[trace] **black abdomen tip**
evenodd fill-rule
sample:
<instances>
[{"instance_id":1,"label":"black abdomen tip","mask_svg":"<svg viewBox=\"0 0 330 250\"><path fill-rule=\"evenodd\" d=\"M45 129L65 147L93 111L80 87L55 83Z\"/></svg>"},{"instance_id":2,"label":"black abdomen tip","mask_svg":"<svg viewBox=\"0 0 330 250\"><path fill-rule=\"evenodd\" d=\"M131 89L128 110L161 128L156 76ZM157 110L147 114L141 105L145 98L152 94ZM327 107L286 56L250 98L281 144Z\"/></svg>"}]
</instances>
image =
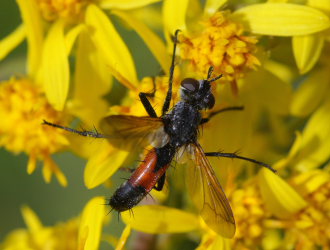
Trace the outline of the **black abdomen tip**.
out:
<instances>
[{"instance_id":1,"label":"black abdomen tip","mask_svg":"<svg viewBox=\"0 0 330 250\"><path fill-rule=\"evenodd\" d=\"M115 210L119 212L122 212L130 209L139 203L146 195L147 194L145 188L141 186L135 187L128 182L126 182L116 190L112 197L110 199L108 205L109 205Z\"/></svg>"}]
</instances>

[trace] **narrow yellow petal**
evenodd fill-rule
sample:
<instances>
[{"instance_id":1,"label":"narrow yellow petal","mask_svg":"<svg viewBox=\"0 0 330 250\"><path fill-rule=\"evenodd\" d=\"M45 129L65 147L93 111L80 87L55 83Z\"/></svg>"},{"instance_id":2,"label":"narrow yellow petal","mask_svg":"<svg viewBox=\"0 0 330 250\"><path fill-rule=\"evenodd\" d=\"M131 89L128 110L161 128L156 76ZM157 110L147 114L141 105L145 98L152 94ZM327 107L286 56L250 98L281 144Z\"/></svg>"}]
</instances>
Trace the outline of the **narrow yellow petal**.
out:
<instances>
[{"instance_id":1,"label":"narrow yellow petal","mask_svg":"<svg viewBox=\"0 0 330 250\"><path fill-rule=\"evenodd\" d=\"M318 105L322 102L328 91L330 83L328 77L329 72L329 68L324 68L317 71L313 71L301 84L297 90L294 93L290 107L290 111L292 115L303 117L308 115L316 109Z\"/></svg>"},{"instance_id":2,"label":"narrow yellow petal","mask_svg":"<svg viewBox=\"0 0 330 250\"><path fill-rule=\"evenodd\" d=\"M325 37L320 34L312 34L314 35L299 36L293 37L292 43L294 55L295 57L296 63L301 74L303 74L307 72L312 69L315 64L318 60L321 54L322 49L324 44L324 38Z\"/></svg>"},{"instance_id":3,"label":"narrow yellow petal","mask_svg":"<svg viewBox=\"0 0 330 250\"><path fill-rule=\"evenodd\" d=\"M186 30L186 14L189 1L187 0L175 1L177 0L164 0L163 7L163 21L164 25L165 35L167 37L173 34L178 29L182 30Z\"/></svg>"},{"instance_id":4,"label":"narrow yellow petal","mask_svg":"<svg viewBox=\"0 0 330 250\"><path fill-rule=\"evenodd\" d=\"M41 55L43 43L43 29L42 20L36 1L17 0L18 5L20 9L21 14L26 31L27 38L28 44L28 71L30 76L35 76L37 72L38 68L40 64Z\"/></svg>"},{"instance_id":5,"label":"narrow yellow petal","mask_svg":"<svg viewBox=\"0 0 330 250\"><path fill-rule=\"evenodd\" d=\"M233 18L244 23L247 29L256 34L280 36L292 36L307 35L324 30L330 27L330 22L329 17L319 10L306 6L284 3L266 3L264 4L258 4L252 5L239 9L233 14Z\"/></svg>"},{"instance_id":6,"label":"narrow yellow petal","mask_svg":"<svg viewBox=\"0 0 330 250\"><path fill-rule=\"evenodd\" d=\"M21 212L25 223L26 225L32 233L42 229L42 224L40 220L36 214L32 209L27 206L22 206L21 208Z\"/></svg>"},{"instance_id":7,"label":"narrow yellow petal","mask_svg":"<svg viewBox=\"0 0 330 250\"><path fill-rule=\"evenodd\" d=\"M100 54L91 40L88 33L84 30L79 37L76 55L77 57L75 71L75 86L73 96L71 111L81 119L86 125L93 121L93 124L98 124L100 119L103 118L108 110L108 104L101 98L111 89L112 83L112 78L103 57ZM93 83L96 87L90 88Z\"/></svg>"},{"instance_id":8,"label":"narrow yellow petal","mask_svg":"<svg viewBox=\"0 0 330 250\"><path fill-rule=\"evenodd\" d=\"M90 189L96 187L104 182L117 171L119 167L121 167L129 152L116 149L111 146L105 141L103 148L98 154L96 154L90 158L85 168L84 175L84 179L86 187Z\"/></svg>"},{"instance_id":9,"label":"narrow yellow petal","mask_svg":"<svg viewBox=\"0 0 330 250\"><path fill-rule=\"evenodd\" d=\"M185 212L184 211L168 207L161 206L155 205L149 206L138 206L133 209L134 217L127 211L121 213L123 221L134 229L142 232L155 234L168 233L179 233L188 232L199 229L199 221L197 216L193 214Z\"/></svg>"},{"instance_id":10,"label":"narrow yellow petal","mask_svg":"<svg viewBox=\"0 0 330 250\"><path fill-rule=\"evenodd\" d=\"M27 173L29 174L31 174L35 171L36 167L36 157L34 155L30 155L27 168Z\"/></svg>"},{"instance_id":11,"label":"narrow yellow petal","mask_svg":"<svg viewBox=\"0 0 330 250\"><path fill-rule=\"evenodd\" d=\"M84 29L84 25L82 24L80 24L76 26L68 31L68 32L65 36L65 42L67 51L67 55L69 55L76 40L78 36L82 31Z\"/></svg>"},{"instance_id":12,"label":"narrow yellow petal","mask_svg":"<svg viewBox=\"0 0 330 250\"><path fill-rule=\"evenodd\" d=\"M269 210L279 218L287 218L289 217L303 208L307 205L303 198L288 184L277 175L273 173L267 169L264 168L260 170L258 177L259 179L259 186L264 200Z\"/></svg>"},{"instance_id":13,"label":"narrow yellow petal","mask_svg":"<svg viewBox=\"0 0 330 250\"><path fill-rule=\"evenodd\" d=\"M84 246L78 246L78 249L95 250L99 249L99 246L102 230L103 221L106 214L104 203L105 201L104 197L95 197L88 202L84 209L82 213L79 231L78 241L80 244L84 243Z\"/></svg>"},{"instance_id":14,"label":"narrow yellow petal","mask_svg":"<svg viewBox=\"0 0 330 250\"><path fill-rule=\"evenodd\" d=\"M303 131L302 136L302 141L300 145L299 155L299 159L295 166L299 171L304 171L320 167L325 161L329 159L330 155L330 148L328 144L330 140L330 118L329 114L330 106L330 98L328 97L324 102L313 114L309 120Z\"/></svg>"},{"instance_id":15,"label":"narrow yellow petal","mask_svg":"<svg viewBox=\"0 0 330 250\"><path fill-rule=\"evenodd\" d=\"M107 16L95 5L92 4L88 6L86 13L86 23L91 29L91 37L96 47L104 58L107 64L107 66L113 69L113 71L118 72L118 74L114 75L120 81L124 80L124 84L129 88L134 90L138 82L134 64L132 57L126 45L120 36Z\"/></svg>"},{"instance_id":16,"label":"narrow yellow petal","mask_svg":"<svg viewBox=\"0 0 330 250\"><path fill-rule=\"evenodd\" d=\"M204 12L205 13L208 15L212 15L217 11L223 6L227 3L227 0L207 0L205 5Z\"/></svg>"},{"instance_id":17,"label":"narrow yellow petal","mask_svg":"<svg viewBox=\"0 0 330 250\"><path fill-rule=\"evenodd\" d=\"M131 228L128 224L123 231L121 236L115 249L116 250L120 250L124 249L124 247L131 232Z\"/></svg>"},{"instance_id":18,"label":"narrow yellow petal","mask_svg":"<svg viewBox=\"0 0 330 250\"><path fill-rule=\"evenodd\" d=\"M23 41L26 36L26 31L24 25L20 25L20 26L16 28L13 32L6 37L0 41L0 60L2 60L14 49Z\"/></svg>"},{"instance_id":19,"label":"narrow yellow petal","mask_svg":"<svg viewBox=\"0 0 330 250\"><path fill-rule=\"evenodd\" d=\"M58 110L63 110L68 93L70 77L68 57L67 56L67 50L64 37L63 24L60 20L53 24L49 31L46 39L44 44L41 70L40 74L42 83L44 86L47 98L54 108Z\"/></svg>"},{"instance_id":20,"label":"narrow yellow petal","mask_svg":"<svg viewBox=\"0 0 330 250\"><path fill-rule=\"evenodd\" d=\"M137 8L141 7L158 2L162 1L160 0L101 0L99 4L103 9L125 9L123 10Z\"/></svg>"},{"instance_id":21,"label":"narrow yellow petal","mask_svg":"<svg viewBox=\"0 0 330 250\"><path fill-rule=\"evenodd\" d=\"M269 71L273 74L277 76L279 78L284 82L289 84L290 83L291 83L295 76L293 72L292 71L291 67L282 63L277 62L272 60L268 60L263 63L264 68Z\"/></svg>"},{"instance_id":22,"label":"narrow yellow petal","mask_svg":"<svg viewBox=\"0 0 330 250\"><path fill-rule=\"evenodd\" d=\"M163 53L166 51L166 47L163 41L150 29L143 23L141 22L132 15L126 13L122 11L112 11L112 14L119 16L122 19L130 26L131 26L133 30L135 30L149 48L158 61L162 67L162 68L167 74L170 67L170 58L167 53Z\"/></svg>"}]
</instances>

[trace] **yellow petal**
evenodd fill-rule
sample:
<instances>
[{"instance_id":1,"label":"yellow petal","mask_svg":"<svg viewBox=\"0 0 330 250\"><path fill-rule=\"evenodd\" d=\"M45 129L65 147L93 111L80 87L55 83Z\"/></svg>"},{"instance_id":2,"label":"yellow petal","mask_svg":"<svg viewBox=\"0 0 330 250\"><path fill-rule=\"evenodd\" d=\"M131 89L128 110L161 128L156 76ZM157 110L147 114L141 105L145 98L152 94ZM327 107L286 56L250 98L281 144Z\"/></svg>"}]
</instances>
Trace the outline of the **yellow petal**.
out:
<instances>
[{"instance_id":1,"label":"yellow petal","mask_svg":"<svg viewBox=\"0 0 330 250\"><path fill-rule=\"evenodd\" d=\"M99 4L103 9L130 9L142 7L144 6L158 2L162 1L160 0L101 0Z\"/></svg>"},{"instance_id":2,"label":"yellow petal","mask_svg":"<svg viewBox=\"0 0 330 250\"><path fill-rule=\"evenodd\" d=\"M6 37L0 41L0 60L4 59L10 52L14 49L23 41L26 36L26 33L24 25L20 25L20 26L16 28L13 32Z\"/></svg>"},{"instance_id":3,"label":"yellow petal","mask_svg":"<svg viewBox=\"0 0 330 250\"><path fill-rule=\"evenodd\" d=\"M266 3L264 4L255 4L240 9L234 13L233 17L239 21L244 23L247 29L256 34L280 36L293 36L306 35L321 31L330 27L330 21L327 15L316 9L306 6L284 3Z\"/></svg>"},{"instance_id":4,"label":"yellow petal","mask_svg":"<svg viewBox=\"0 0 330 250\"><path fill-rule=\"evenodd\" d=\"M32 233L38 231L43 227L41 222L37 215L36 214L32 209L27 206L22 206L21 210L23 217L24 221L26 225Z\"/></svg>"},{"instance_id":5,"label":"yellow petal","mask_svg":"<svg viewBox=\"0 0 330 250\"><path fill-rule=\"evenodd\" d=\"M166 47L163 41L151 30L144 24L135 18L131 15L124 13L126 12L120 11L112 11L112 14L114 14L118 16L122 19L138 33L145 43L149 48L160 64L165 72L168 73L170 66L170 58L166 52Z\"/></svg>"},{"instance_id":6,"label":"yellow petal","mask_svg":"<svg viewBox=\"0 0 330 250\"><path fill-rule=\"evenodd\" d=\"M312 170L307 172L300 174L293 179L292 181L294 184L304 196L314 192L323 185L330 182L330 175L326 171L320 170Z\"/></svg>"},{"instance_id":7,"label":"yellow petal","mask_svg":"<svg viewBox=\"0 0 330 250\"><path fill-rule=\"evenodd\" d=\"M291 114L302 117L306 116L313 112L322 101L327 94L329 86L329 81L328 77L329 73L329 68L324 68L313 72L303 81L299 87L294 93L291 104L290 109Z\"/></svg>"},{"instance_id":8,"label":"yellow petal","mask_svg":"<svg viewBox=\"0 0 330 250\"><path fill-rule=\"evenodd\" d=\"M29 174L31 174L35 171L36 167L36 157L34 155L30 155L27 168L27 173Z\"/></svg>"},{"instance_id":9,"label":"yellow petal","mask_svg":"<svg viewBox=\"0 0 330 250\"><path fill-rule=\"evenodd\" d=\"M279 176L264 168L260 170L258 177L259 179L259 186L264 200L269 210L279 218L287 218L294 214L307 205L303 198L291 187L283 180Z\"/></svg>"},{"instance_id":10,"label":"yellow petal","mask_svg":"<svg viewBox=\"0 0 330 250\"><path fill-rule=\"evenodd\" d=\"M308 5L312 7L317 8L319 9L327 12L327 14L330 14L330 1L326 0L307 0L307 5Z\"/></svg>"},{"instance_id":11,"label":"yellow petal","mask_svg":"<svg viewBox=\"0 0 330 250\"><path fill-rule=\"evenodd\" d=\"M82 24L80 24L76 26L68 31L68 32L65 36L65 41L67 52L68 56L69 55L76 40L78 36L84 28L84 25Z\"/></svg>"},{"instance_id":12,"label":"yellow petal","mask_svg":"<svg viewBox=\"0 0 330 250\"><path fill-rule=\"evenodd\" d=\"M121 167L129 152L116 149L111 146L105 141L103 144L102 150L97 154L96 154L90 158L85 168L84 175L84 179L86 187L90 189L96 187L104 182L117 171L119 167Z\"/></svg>"},{"instance_id":13,"label":"yellow petal","mask_svg":"<svg viewBox=\"0 0 330 250\"><path fill-rule=\"evenodd\" d=\"M165 35L167 37L173 34L178 29L182 30L186 30L186 14L189 1L187 0L175 1L177 0L164 0L163 7L163 21L164 25Z\"/></svg>"},{"instance_id":14,"label":"yellow petal","mask_svg":"<svg viewBox=\"0 0 330 250\"><path fill-rule=\"evenodd\" d=\"M37 1L17 0L20 10L23 21L26 31L27 38L28 44L28 69L29 75L34 76L37 72L38 68L40 64L41 54L43 43L43 29L42 20L39 9L36 2Z\"/></svg>"},{"instance_id":15,"label":"yellow petal","mask_svg":"<svg viewBox=\"0 0 330 250\"><path fill-rule=\"evenodd\" d=\"M122 234L115 249L116 250L120 250L124 249L124 247L131 232L131 228L130 226L126 226L122 233Z\"/></svg>"},{"instance_id":16,"label":"yellow petal","mask_svg":"<svg viewBox=\"0 0 330 250\"><path fill-rule=\"evenodd\" d=\"M290 67L287 65L271 60L268 60L263 63L264 68L269 71L273 74L279 78L284 82L289 84L290 83L291 83L294 78L295 77L293 72L292 71L291 67Z\"/></svg>"},{"instance_id":17,"label":"yellow petal","mask_svg":"<svg viewBox=\"0 0 330 250\"><path fill-rule=\"evenodd\" d=\"M48 101L52 104L55 109L59 110L63 110L68 93L70 77L68 57L67 56L67 50L64 37L63 29L64 29L62 21L56 21L52 26L49 31L46 39L44 44L43 53L42 63L40 76L41 76L40 80L44 86L46 94Z\"/></svg>"},{"instance_id":18,"label":"yellow petal","mask_svg":"<svg viewBox=\"0 0 330 250\"><path fill-rule=\"evenodd\" d=\"M80 225L79 230L78 242L85 245L79 245L78 249L93 250L99 249L99 246L102 230L103 221L106 214L104 203L105 200L104 197L95 197L88 202L84 209L82 213Z\"/></svg>"},{"instance_id":19,"label":"yellow petal","mask_svg":"<svg viewBox=\"0 0 330 250\"><path fill-rule=\"evenodd\" d=\"M303 74L307 72L312 69L315 64L318 60L320 56L324 43L324 38L325 37L320 34L312 34L314 35L299 36L293 37L292 43L293 47L294 56L295 56L296 63L301 74Z\"/></svg>"},{"instance_id":20,"label":"yellow petal","mask_svg":"<svg viewBox=\"0 0 330 250\"><path fill-rule=\"evenodd\" d=\"M116 72L118 73L113 75L127 87L131 89L135 90L135 85L138 83L134 63L132 57L126 45L120 36L107 16L95 5L92 4L88 6L86 13L86 24L90 26L91 37L96 47L104 58L107 65L111 70L112 68L112 73Z\"/></svg>"},{"instance_id":21,"label":"yellow petal","mask_svg":"<svg viewBox=\"0 0 330 250\"><path fill-rule=\"evenodd\" d=\"M217 235L215 233L211 232L212 233L203 234L202 240L200 244L196 249L197 250L229 250L231 249L230 244L230 239L227 239Z\"/></svg>"},{"instance_id":22,"label":"yellow petal","mask_svg":"<svg viewBox=\"0 0 330 250\"><path fill-rule=\"evenodd\" d=\"M330 147L328 143L330 140L330 118L329 114L330 106L330 98L328 98L313 114L309 120L303 131L302 136L302 141L300 145L299 155L299 159L295 166L299 170L304 171L319 167L330 157Z\"/></svg>"},{"instance_id":23,"label":"yellow petal","mask_svg":"<svg viewBox=\"0 0 330 250\"><path fill-rule=\"evenodd\" d=\"M112 83L112 78L109 72L109 70L103 58L95 47L90 38L88 32L84 30L79 37L76 57L75 86L73 94L73 102L70 110L83 121L84 125L89 123L98 124L100 119L103 118L108 110L108 105L106 101L101 98L111 89ZM95 87L91 88L91 83L95 84Z\"/></svg>"},{"instance_id":24,"label":"yellow petal","mask_svg":"<svg viewBox=\"0 0 330 250\"><path fill-rule=\"evenodd\" d=\"M227 0L207 0L205 5L204 12L205 13L209 15L212 15L217 11L225 4L227 3Z\"/></svg>"},{"instance_id":25,"label":"yellow petal","mask_svg":"<svg viewBox=\"0 0 330 250\"><path fill-rule=\"evenodd\" d=\"M121 213L123 221L134 229L141 232L157 234L166 233L178 233L189 232L195 230L199 228L199 223L198 218L196 215L189 213L177 209L156 205L151 206L138 206L133 209L134 216L128 211Z\"/></svg>"}]
</instances>

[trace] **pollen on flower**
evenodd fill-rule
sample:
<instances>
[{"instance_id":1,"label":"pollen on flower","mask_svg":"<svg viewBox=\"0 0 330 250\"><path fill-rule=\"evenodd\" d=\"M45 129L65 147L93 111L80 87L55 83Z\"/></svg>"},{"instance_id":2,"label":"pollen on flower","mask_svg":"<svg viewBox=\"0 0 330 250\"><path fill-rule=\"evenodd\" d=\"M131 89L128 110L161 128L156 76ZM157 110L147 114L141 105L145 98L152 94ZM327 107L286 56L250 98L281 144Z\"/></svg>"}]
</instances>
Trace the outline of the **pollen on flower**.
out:
<instances>
[{"instance_id":1,"label":"pollen on flower","mask_svg":"<svg viewBox=\"0 0 330 250\"><path fill-rule=\"evenodd\" d=\"M330 222L330 181L328 181L312 192L308 194L305 198L310 205L298 213L291 225L294 225L289 228L288 237L288 244L295 242L296 246L307 246L303 249L310 249L316 246L323 249L327 249L330 245L330 230L329 226Z\"/></svg>"},{"instance_id":2,"label":"pollen on flower","mask_svg":"<svg viewBox=\"0 0 330 250\"><path fill-rule=\"evenodd\" d=\"M39 7L41 11L41 13L44 19L48 21L53 21L59 18L63 18L67 20L74 21L78 19L81 15L82 12L88 3L92 2L92 0L36 0Z\"/></svg>"},{"instance_id":3,"label":"pollen on flower","mask_svg":"<svg viewBox=\"0 0 330 250\"><path fill-rule=\"evenodd\" d=\"M264 229L263 228L264 221L267 217L267 212L265 209L260 192L256 184L257 183L250 183L243 189L239 189L234 192L231 197L231 202L235 216L236 224L237 222L237 231L233 243L233 249L252 249L255 245L259 244L262 239Z\"/></svg>"},{"instance_id":4,"label":"pollen on flower","mask_svg":"<svg viewBox=\"0 0 330 250\"><path fill-rule=\"evenodd\" d=\"M17 154L23 152L29 156L28 173L32 173L35 169L37 160L44 160L44 169L43 173L46 181L50 181L52 173L54 173L62 185L66 185L66 181L65 177L51 158L51 154L55 153L69 143L63 133L63 131L54 129L50 127L41 125L44 119L59 124L65 124L65 118L63 114L53 109L43 94L40 88L27 79L11 79L11 80L1 83L0 88L0 145L6 148L7 150Z\"/></svg>"},{"instance_id":5,"label":"pollen on flower","mask_svg":"<svg viewBox=\"0 0 330 250\"><path fill-rule=\"evenodd\" d=\"M200 33L196 34L182 34L180 38L180 56L182 59L189 60L191 69L195 72L199 72L203 77L210 67L213 66L215 70L214 74L224 74L222 78L236 85L236 81L244 76L244 72L248 69L255 69L260 63L258 59L253 54L256 50L256 45L257 39L243 35L243 30L240 24L231 21L226 19L223 13L218 12L210 18L210 19L203 23L204 27Z\"/></svg>"}]
</instances>

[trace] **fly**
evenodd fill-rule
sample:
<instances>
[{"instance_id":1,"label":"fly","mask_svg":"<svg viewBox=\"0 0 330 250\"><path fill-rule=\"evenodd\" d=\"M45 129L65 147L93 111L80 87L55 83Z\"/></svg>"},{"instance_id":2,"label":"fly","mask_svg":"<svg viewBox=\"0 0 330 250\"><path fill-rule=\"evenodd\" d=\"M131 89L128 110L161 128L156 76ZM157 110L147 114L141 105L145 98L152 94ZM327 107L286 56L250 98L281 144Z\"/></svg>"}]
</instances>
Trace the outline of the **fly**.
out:
<instances>
[{"instance_id":1,"label":"fly","mask_svg":"<svg viewBox=\"0 0 330 250\"><path fill-rule=\"evenodd\" d=\"M117 147L122 147L126 140L134 145L148 143L148 138L161 138L160 142L148 152L144 159L128 180L119 187L109 200L108 205L119 212L129 210L135 206L153 189L161 191L165 182L166 171L179 150L183 148L191 154L191 164L188 168L188 184L194 202L206 224L216 232L224 237L231 238L235 233L235 220L228 200L209 162L207 157L224 157L245 160L265 167L276 173L273 168L262 162L233 153L215 152L204 152L198 141L198 131L200 126L208 122L213 116L226 111L243 109L243 107L229 107L212 112L206 117L202 116L201 111L214 108L215 100L211 90L211 83L221 78L222 74L212 79L213 67L210 67L206 79L199 80L191 78L184 79L181 83L181 100L169 111L172 94L173 77L175 65L175 56L179 30L176 30L174 38L173 53L170 70L168 91L162 109L162 114L158 117L148 98L148 93L140 92L139 97L148 115L143 117L120 115L112 115L102 119L101 126L107 135L92 131L80 131L44 121L44 124L63 129L84 136L99 138L106 138Z\"/></svg>"}]
</instances>

